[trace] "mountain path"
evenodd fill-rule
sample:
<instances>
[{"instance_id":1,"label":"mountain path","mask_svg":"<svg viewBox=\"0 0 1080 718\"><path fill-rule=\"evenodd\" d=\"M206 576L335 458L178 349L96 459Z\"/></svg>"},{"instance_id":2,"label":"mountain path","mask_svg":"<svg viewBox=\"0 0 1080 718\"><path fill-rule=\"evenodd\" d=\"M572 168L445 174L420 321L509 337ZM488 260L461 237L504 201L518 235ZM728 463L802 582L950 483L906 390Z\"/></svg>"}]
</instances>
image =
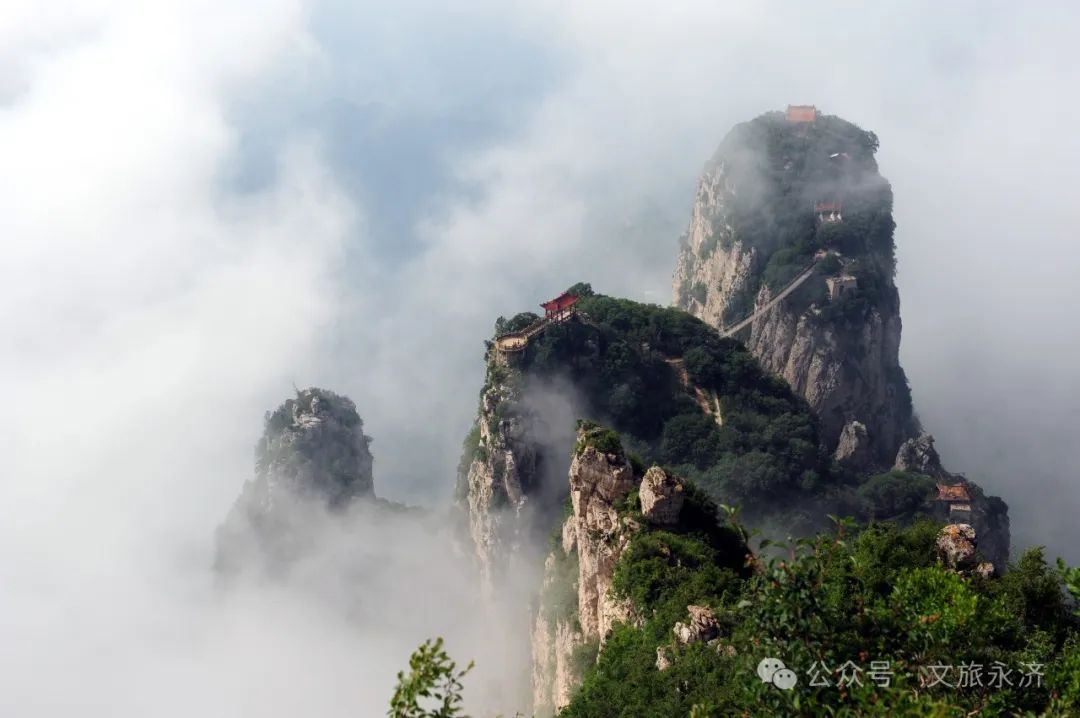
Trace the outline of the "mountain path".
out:
<instances>
[{"instance_id":1,"label":"mountain path","mask_svg":"<svg viewBox=\"0 0 1080 718\"><path fill-rule=\"evenodd\" d=\"M816 260L813 264L793 279L783 290L761 307L757 309L750 315L729 328L721 329L721 336L729 337L737 333L774 307L793 292L803 283L811 277L817 264Z\"/></svg>"}]
</instances>

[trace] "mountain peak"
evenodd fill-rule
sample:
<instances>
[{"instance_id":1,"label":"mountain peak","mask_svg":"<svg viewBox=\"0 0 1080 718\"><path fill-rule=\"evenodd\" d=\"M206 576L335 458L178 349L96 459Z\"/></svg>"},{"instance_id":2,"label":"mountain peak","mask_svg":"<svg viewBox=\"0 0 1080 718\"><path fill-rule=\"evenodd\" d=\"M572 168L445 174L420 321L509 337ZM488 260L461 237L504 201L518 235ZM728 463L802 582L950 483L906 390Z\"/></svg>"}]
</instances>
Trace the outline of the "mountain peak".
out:
<instances>
[{"instance_id":1,"label":"mountain peak","mask_svg":"<svg viewBox=\"0 0 1080 718\"><path fill-rule=\"evenodd\" d=\"M374 499L373 460L369 447L371 439L363 433L363 423L352 400L330 391L313 387L301 390L265 415L263 434L255 446L255 476L247 481L218 534L218 568L227 572L244 567L256 558L272 567L285 565L298 553L298 536L309 530L311 515L330 510L344 510L355 499Z\"/></svg>"},{"instance_id":2,"label":"mountain peak","mask_svg":"<svg viewBox=\"0 0 1080 718\"><path fill-rule=\"evenodd\" d=\"M891 188L874 161L878 138L848 121L816 111L809 122L804 114L770 112L732 128L706 167L692 208L690 224L682 242L673 283L674 303L720 330L740 338L769 371L786 379L820 416L823 445L834 451L846 426L856 421L864 426L878 467L887 468L903 441L917 433L906 378L899 362L900 302L893 278L895 270Z\"/></svg>"}]
</instances>

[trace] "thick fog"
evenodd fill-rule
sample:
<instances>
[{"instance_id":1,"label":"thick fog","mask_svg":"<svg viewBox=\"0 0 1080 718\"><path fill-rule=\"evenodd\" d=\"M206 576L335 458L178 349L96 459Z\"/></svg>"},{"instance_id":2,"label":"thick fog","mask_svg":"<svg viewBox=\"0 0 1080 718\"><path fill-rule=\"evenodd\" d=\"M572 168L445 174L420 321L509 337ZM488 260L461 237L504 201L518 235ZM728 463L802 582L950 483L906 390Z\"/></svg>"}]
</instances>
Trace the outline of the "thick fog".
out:
<instances>
[{"instance_id":1,"label":"thick fog","mask_svg":"<svg viewBox=\"0 0 1080 718\"><path fill-rule=\"evenodd\" d=\"M366 715L385 702L410 649L445 623L452 654L494 663L516 646L476 641L477 616L454 601L414 622L357 619L344 602L361 583L376 596L411 595L442 575L423 538L386 528L409 568L323 591L254 585L224 597L211 586L213 534L250 471L263 414L298 386L321 385L353 397L372 437L378 495L442 508L449 501L460 445L476 409L484 340L496 317L530 309L580 279L605 292L667 304L677 248L700 169L731 124L792 103L813 103L879 134L881 172L893 183L904 332L902 355L922 422L935 436L948 469L966 473L1011 504L1015 547L1039 544L1080 563L1074 417L1080 401L1075 189L1080 183L1074 41L1080 11L1069 4L952 4L608 3L477 2L454 10L432 2L81 2L60 9L17 0L0 9L0 366L7 407L0 428L0 667L4 715ZM448 595L466 596L472 585L447 575Z\"/></svg>"}]
</instances>

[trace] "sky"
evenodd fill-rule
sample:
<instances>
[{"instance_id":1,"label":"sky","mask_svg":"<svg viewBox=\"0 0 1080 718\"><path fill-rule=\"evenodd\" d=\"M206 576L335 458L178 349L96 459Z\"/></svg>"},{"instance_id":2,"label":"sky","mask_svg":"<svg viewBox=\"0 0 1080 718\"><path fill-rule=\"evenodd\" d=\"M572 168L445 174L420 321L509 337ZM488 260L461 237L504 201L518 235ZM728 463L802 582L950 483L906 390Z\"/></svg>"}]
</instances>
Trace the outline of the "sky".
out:
<instances>
[{"instance_id":1,"label":"sky","mask_svg":"<svg viewBox=\"0 0 1080 718\"><path fill-rule=\"evenodd\" d=\"M0 7L0 319L0 381L9 406L0 426L0 666L16 689L0 695L1 713L64 715L76 704L88 715L145 715L145 701L166 691L218 700L174 703L160 713L244 714L240 686L262 687L259 715L278 715L317 688L342 710L364 704L336 671L292 682L307 656L326 666L355 648L320 650L340 626L306 593L278 601L261 593L229 610L214 604L206 585L214 532L249 473L263 415L300 386L322 386L353 397L373 440L378 495L438 507L449 501L460 445L475 412L484 346L496 317L526 310L582 279L601 292L667 304L677 249L701 168L731 125L788 104L811 103L878 133L880 170L894 185L898 275L904 327L901 355L923 425L935 435L947 468L965 473L1010 503L1015 548L1046 543L1049 554L1078 562L1080 486L1073 456L1080 356L1076 322L1080 167L1074 41L1080 10L1070 3L1014 3L556 2L386 3L289 0L210 2L86 0L59 7L9 0ZM143 669L152 691L118 702L130 672ZM212 637L199 653L179 640L188 631ZM81 678L63 689L39 677L74 674ZM387 653L400 665L408 647L396 644ZM262 635L266 622L295 629Z\"/></svg>"}]
</instances>

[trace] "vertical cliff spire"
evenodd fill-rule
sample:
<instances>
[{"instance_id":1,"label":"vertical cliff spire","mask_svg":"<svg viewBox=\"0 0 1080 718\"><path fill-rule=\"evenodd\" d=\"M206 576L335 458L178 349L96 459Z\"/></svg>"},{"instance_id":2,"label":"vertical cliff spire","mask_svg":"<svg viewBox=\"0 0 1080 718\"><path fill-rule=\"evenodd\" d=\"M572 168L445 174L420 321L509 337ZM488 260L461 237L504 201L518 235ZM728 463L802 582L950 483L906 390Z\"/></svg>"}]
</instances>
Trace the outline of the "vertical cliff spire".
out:
<instances>
[{"instance_id":1,"label":"vertical cliff spire","mask_svg":"<svg viewBox=\"0 0 1080 718\"><path fill-rule=\"evenodd\" d=\"M369 448L371 438L364 434L362 421L353 402L348 398L323 389L311 388L299 391L275 410L266 414L263 434L256 445L254 477L246 482L218 535L218 568L229 570L256 557L271 564L287 562L302 533L301 516L306 509L333 510L345 508L355 498L374 498L373 458Z\"/></svg>"},{"instance_id":2,"label":"vertical cliff spire","mask_svg":"<svg viewBox=\"0 0 1080 718\"><path fill-rule=\"evenodd\" d=\"M706 167L696 196L674 274L674 303L723 331L745 325L736 334L767 369L787 380L820 415L823 445L834 452L844 434L862 437L869 445L856 453L870 456L879 468L891 464L901 443L915 433L910 394L898 357L901 328L898 292L893 282L894 257L891 189L874 162L877 137L839 118L818 113L797 120L775 111L734 127ZM781 292L789 292L780 303L774 301Z\"/></svg>"}]
</instances>

